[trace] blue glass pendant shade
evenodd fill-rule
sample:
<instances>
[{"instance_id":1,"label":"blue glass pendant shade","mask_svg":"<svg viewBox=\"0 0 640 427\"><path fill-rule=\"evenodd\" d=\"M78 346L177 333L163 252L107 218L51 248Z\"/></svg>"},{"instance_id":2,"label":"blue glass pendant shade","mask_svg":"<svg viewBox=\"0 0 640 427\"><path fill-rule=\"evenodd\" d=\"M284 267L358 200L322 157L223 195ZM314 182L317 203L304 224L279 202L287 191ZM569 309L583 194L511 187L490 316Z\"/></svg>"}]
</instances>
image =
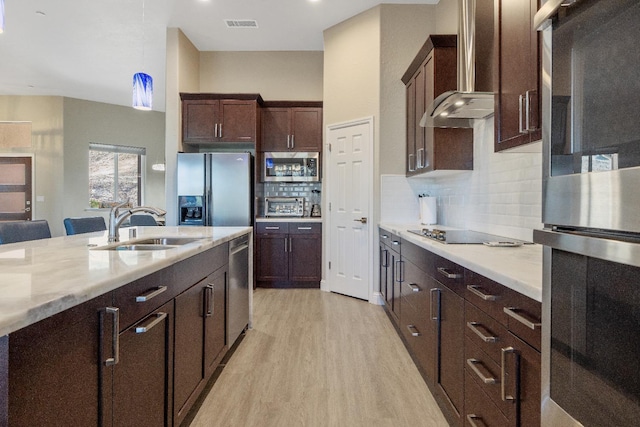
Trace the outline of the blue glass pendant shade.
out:
<instances>
[{"instance_id":1,"label":"blue glass pendant shade","mask_svg":"<svg viewBox=\"0 0 640 427\"><path fill-rule=\"evenodd\" d=\"M4 32L5 22L5 21L4 0L0 0L0 34Z\"/></svg>"},{"instance_id":2,"label":"blue glass pendant shade","mask_svg":"<svg viewBox=\"0 0 640 427\"><path fill-rule=\"evenodd\" d=\"M144 110L152 110L153 85L153 80L151 76L145 73L136 73L133 77L133 108Z\"/></svg>"}]
</instances>

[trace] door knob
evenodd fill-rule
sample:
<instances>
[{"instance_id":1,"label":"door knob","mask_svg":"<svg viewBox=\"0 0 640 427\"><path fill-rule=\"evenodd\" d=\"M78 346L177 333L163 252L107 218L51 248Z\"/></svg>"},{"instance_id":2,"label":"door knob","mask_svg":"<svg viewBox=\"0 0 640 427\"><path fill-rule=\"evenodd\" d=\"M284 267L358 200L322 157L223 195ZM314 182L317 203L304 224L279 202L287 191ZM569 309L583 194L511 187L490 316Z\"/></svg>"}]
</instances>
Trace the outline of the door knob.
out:
<instances>
[{"instance_id":1,"label":"door knob","mask_svg":"<svg viewBox=\"0 0 640 427\"><path fill-rule=\"evenodd\" d=\"M361 222L359 223L366 224L367 222L367 218L365 217L363 217L359 219L354 219L354 221Z\"/></svg>"}]
</instances>

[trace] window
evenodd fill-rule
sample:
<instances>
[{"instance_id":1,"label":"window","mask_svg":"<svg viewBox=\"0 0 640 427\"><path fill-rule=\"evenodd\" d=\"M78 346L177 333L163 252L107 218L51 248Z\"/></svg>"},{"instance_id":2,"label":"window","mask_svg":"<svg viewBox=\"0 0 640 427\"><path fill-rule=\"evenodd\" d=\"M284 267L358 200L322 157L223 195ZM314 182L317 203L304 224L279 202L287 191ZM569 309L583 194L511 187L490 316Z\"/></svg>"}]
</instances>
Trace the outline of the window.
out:
<instances>
[{"instance_id":1,"label":"window","mask_svg":"<svg viewBox=\"0 0 640 427\"><path fill-rule=\"evenodd\" d=\"M131 206L142 206L143 192L143 172L146 152L146 148L95 143L90 143L89 148L89 197L90 207L95 208L109 207L116 202L128 201Z\"/></svg>"}]
</instances>

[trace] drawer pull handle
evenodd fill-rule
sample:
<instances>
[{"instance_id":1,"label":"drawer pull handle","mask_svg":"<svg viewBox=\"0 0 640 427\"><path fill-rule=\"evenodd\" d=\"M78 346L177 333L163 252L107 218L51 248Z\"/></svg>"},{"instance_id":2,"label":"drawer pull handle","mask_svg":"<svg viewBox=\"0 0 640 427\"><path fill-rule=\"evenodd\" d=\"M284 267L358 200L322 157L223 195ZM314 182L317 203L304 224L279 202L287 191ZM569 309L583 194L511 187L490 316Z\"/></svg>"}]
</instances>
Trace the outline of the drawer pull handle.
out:
<instances>
[{"instance_id":1,"label":"drawer pull handle","mask_svg":"<svg viewBox=\"0 0 640 427\"><path fill-rule=\"evenodd\" d=\"M476 359L472 358L471 359L467 359L467 363L468 365L473 371L481 380L484 384L495 384L499 382L495 379L497 378L489 377L485 376L479 369L477 366L478 364L482 364L482 362Z\"/></svg>"},{"instance_id":2,"label":"drawer pull handle","mask_svg":"<svg viewBox=\"0 0 640 427\"><path fill-rule=\"evenodd\" d=\"M265 229L268 230L278 230L281 228L278 226L265 226Z\"/></svg>"},{"instance_id":3,"label":"drawer pull handle","mask_svg":"<svg viewBox=\"0 0 640 427\"><path fill-rule=\"evenodd\" d=\"M531 329L534 330L542 326L540 322L534 322L524 317L516 312L517 308L513 307L503 307L504 314L505 313L514 319Z\"/></svg>"},{"instance_id":4,"label":"drawer pull handle","mask_svg":"<svg viewBox=\"0 0 640 427\"><path fill-rule=\"evenodd\" d=\"M479 424L476 423L476 420L482 420L482 418L481 417L474 414L468 414L466 418L471 427L480 427Z\"/></svg>"},{"instance_id":5,"label":"drawer pull handle","mask_svg":"<svg viewBox=\"0 0 640 427\"><path fill-rule=\"evenodd\" d=\"M106 313L112 315L113 319L112 330L112 357L105 359L105 366L111 366L116 365L119 361L119 309L115 307L106 307Z\"/></svg>"},{"instance_id":6,"label":"drawer pull handle","mask_svg":"<svg viewBox=\"0 0 640 427\"><path fill-rule=\"evenodd\" d=\"M413 337L417 337L421 336L421 334L414 325L407 325L407 328L410 332Z\"/></svg>"},{"instance_id":7,"label":"drawer pull handle","mask_svg":"<svg viewBox=\"0 0 640 427\"><path fill-rule=\"evenodd\" d=\"M513 347L507 347L501 349L501 376L503 380L501 386L501 397L503 401L516 401L515 393L514 395L507 394L506 387L506 366L507 362L506 358L508 353L514 354L515 358L514 374L513 377L516 378L516 394L520 387L518 375L519 367L519 356L516 351Z\"/></svg>"},{"instance_id":8,"label":"drawer pull handle","mask_svg":"<svg viewBox=\"0 0 640 427\"><path fill-rule=\"evenodd\" d=\"M421 289L417 284L411 283L407 285L412 289L413 292L420 292L421 290Z\"/></svg>"},{"instance_id":9,"label":"drawer pull handle","mask_svg":"<svg viewBox=\"0 0 640 427\"><path fill-rule=\"evenodd\" d=\"M167 286L160 286L155 289L143 295L136 296L136 302L146 302L159 295L167 290Z\"/></svg>"},{"instance_id":10,"label":"drawer pull handle","mask_svg":"<svg viewBox=\"0 0 640 427\"><path fill-rule=\"evenodd\" d=\"M431 320L439 322L441 313L440 311L441 307L440 308L441 298L441 290L438 288L432 288L430 291L430 299L429 306L430 316ZM437 294L437 307L435 311L435 317L434 314L434 294Z\"/></svg>"},{"instance_id":11,"label":"drawer pull handle","mask_svg":"<svg viewBox=\"0 0 640 427\"><path fill-rule=\"evenodd\" d=\"M159 312L149 317L153 319L149 323L138 326L135 327L135 333L140 334L145 333L149 331L155 326L161 322L167 317L167 313Z\"/></svg>"},{"instance_id":12,"label":"drawer pull handle","mask_svg":"<svg viewBox=\"0 0 640 427\"><path fill-rule=\"evenodd\" d=\"M497 342L498 338L494 336L487 336L482 333L477 327L477 326L481 326L481 324L477 322L467 322L467 327L470 329L477 335L485 342L488 343L492 343Z\"/></svg>"},{"instance_id":13,"label":"drawer pull handle","mask_svg":"<svg viewBox=\"0 0 640 427\"><path fill-rule=\"evenodd\" d=\"M397 246L398 244L399 246L400 242L396 240L394 240L393 239L392 244Z\"/></svg>"},{"instance_id":14,"label":"drawer pull handle","mask_svg":"<svg viewBox=\"0 0 640 427\"><path fill-rule=\"evenodd\" d=\"M382 234L381 237L383 239L388 239L389 237L388 235L384 234Z\"/></svg>"},{"instance_id":15,"label":"drawer pull handle","mask_svg":"<svg viewBox=\"0 0 640 427\"><path fill-rule=\"evenodd\" d=\"M481 298L485 301L495 301L499 298L496 295L486 294L480 291L478 286L474 285L467 285L467 289L477 296Z\"/></svg>"},{"instance_id":16,"label":"drawer pull handle","mask_svg":"<svg viewBox=\"0 0 640 427\"><path fill-rule=\"evenodd\" d=\"M210 283L205 286L204 291L205 302L204 306L205 308L204 317L211 317L214 313L214 283Z\"/></svg>"},{"instance_id":17,"label":"drawer pull handle","mask_svg":"<svg viewBox=\"0 0 640 427\"><path fill-rule=\"evenodd\" d=\"M298 230L312 230L312 227L308 226L310 227L304 227L298 226L298 228L297 226Z\"/></svg>"},{"instance_id":18,"label":"drawer pull handle","mask_svg":"<svg viewBox=\"0 0 640 427\"><path fill-rule=\"evenodd\" d=\"M437 271L444 276L449 279L459 279L463 277L463 275L462 274L450 272L448 269L441 267L437 267Z\"/></svg>"}]
</instances>

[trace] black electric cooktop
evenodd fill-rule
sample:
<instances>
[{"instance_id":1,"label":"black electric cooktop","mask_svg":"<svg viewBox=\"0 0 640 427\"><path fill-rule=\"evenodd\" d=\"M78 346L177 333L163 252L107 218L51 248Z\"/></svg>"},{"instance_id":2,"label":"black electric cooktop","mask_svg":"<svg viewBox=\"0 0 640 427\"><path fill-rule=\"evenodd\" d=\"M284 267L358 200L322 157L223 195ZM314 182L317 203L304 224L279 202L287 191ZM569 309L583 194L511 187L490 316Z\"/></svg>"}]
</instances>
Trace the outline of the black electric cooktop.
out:
<instances>
[{"instance_id":1,"label":"black electric cooktop","mask_svg":"<svg viewBox=\"0 0 640 427\"><path fill-rule=\"evenodd\" d=\"M433 229L424 228L419 230L407 230L410 232L432 240L447 244L484 244L490 246L519 246L530 242L523 241L471 230L451 229L444 230L435 228Z\"/></svg>"}]
</instances>

